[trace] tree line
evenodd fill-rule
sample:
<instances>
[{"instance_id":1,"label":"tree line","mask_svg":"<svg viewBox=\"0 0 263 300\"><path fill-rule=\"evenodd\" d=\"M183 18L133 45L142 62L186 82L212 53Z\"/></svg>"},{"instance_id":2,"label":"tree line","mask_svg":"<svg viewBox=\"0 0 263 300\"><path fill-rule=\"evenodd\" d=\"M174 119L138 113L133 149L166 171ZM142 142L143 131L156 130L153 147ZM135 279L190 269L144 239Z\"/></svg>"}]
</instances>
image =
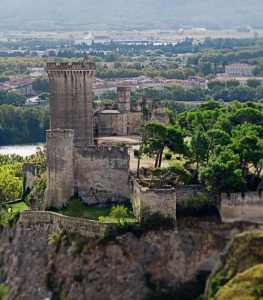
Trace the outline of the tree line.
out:
<instances>
[{"instance_id":1,"label":"tree line","mask_svg":"<svg viewBox=\"0 0 263 300\"><path fill-rule=\"evenodd\" d=\"M227 108L214 101L210 101L204 104L201 104L196 112L187 111L177 116L177 120L170 123L167 127L162 124L154 123L143 124L137 130L141 137L140 144L140 149L138 155L138 162L137 177L139 177L140 158L143 153L155 157L155 168L151 171L153 175L162 178L168 177L173 178L177 178L177 184L186 184L191 178L187 172L192 172L192 176L196 177L197 182L205 184L206 188L212 196L222 192L233 192L253 190L259 190L263 183L261 178L261 174L263 167L263 112L261 106L252 102L248 102L243 104L237 101L231 102ZM165 148L172 153L177 154L188 159L184 164L176 164L168 168L161 168L162 155Z\"/></svg>"},{"instance_id":2,"label":"tree line","mask_svg":"<svg viewBox=\"0 0 263 300\"><path fill-rule=\"evenodd\" d=\"M16 107L9 105L4 104L0 106L0 145L27 143L45 142L46 138L46 132L49 128L49 108L47 107L38 106L33 108L28 108Z\"/></svg>"}]
</instances>

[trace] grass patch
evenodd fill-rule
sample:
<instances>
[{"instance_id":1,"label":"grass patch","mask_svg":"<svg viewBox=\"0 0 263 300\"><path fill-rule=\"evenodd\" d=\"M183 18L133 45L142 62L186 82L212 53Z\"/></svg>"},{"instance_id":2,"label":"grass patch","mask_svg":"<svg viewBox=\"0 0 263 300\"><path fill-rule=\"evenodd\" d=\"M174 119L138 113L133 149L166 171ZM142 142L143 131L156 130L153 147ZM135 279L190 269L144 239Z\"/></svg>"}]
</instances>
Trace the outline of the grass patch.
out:
<instances>
[{"instance_id":1,"label":"grass patch","mask_svg":"<svg viewBox=\"0 0 263 300\"><path fill-rule=\"evenodd\" d=\"M25 204L27 203L22 202L21 203L13 204L12 205L11 204L12 210L14 213L19 211L31 209Z\"/></svg>"},{"instance_id":2,"label":"grass patch","mask_svg":"<svg viewBox=\"0 0 263 300\"><path fill-rule=\"evenodd\" d=\"M102 221L107 222L115 222L119 221L115 218L110 217L111 210L113 205L102 206L102 207L97 204L88 204L84 203L81 208L81 212L79 216L77 216L78 217L91 220L99 221L99 217L103 217ZM57 212L59 213L66 216L72 217L76 217L76 214L70 208L66 207ZM131 216L132 207L130 203L125 203L124 206L129 212L127 221L134 220Z\"/></svg>"}]
</instances>

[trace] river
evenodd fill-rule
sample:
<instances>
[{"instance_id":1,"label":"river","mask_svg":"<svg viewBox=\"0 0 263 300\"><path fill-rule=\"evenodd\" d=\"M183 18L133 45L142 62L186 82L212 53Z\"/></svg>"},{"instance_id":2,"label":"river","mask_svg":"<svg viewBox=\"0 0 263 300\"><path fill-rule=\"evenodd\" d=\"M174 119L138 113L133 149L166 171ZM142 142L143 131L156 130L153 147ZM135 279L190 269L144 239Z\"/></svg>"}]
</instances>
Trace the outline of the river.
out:
<instances>
[{"instance_id":1,"label":"river","mask_svg":"<svg viewBox=\"0 0 263 300\"><path fill-rule=\"evenodd\" d=\"M24 144L16 145L4 146L0 146L0 155L15 154L25 157L33 154L36 153L36 148L39 147L43 147L44 143L36 143L32 144Z\"/></svg>"}]
</instances>

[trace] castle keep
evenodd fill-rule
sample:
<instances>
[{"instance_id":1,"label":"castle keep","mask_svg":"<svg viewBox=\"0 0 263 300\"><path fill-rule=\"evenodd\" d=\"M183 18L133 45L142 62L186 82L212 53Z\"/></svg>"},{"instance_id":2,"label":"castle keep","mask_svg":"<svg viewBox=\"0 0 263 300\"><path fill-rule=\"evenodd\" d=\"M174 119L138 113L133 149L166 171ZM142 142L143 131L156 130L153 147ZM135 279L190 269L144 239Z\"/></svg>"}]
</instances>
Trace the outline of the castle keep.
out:
<instances>
[{"instance_id":1,"label":"castle keep","mask_svg":"<svg viewBox=\"0 0 263 300\"><path fill-rule=\"evenodd\" d=\"M130 195L129 174L129 157L127 148L112 147L111 149L104 147L97 148L93 142L94 129L93 124L92 89L92 79L94 75L95 68L95 64L85 57L83 62L67 63L48 63L47 68L50 84L50 130L47 131L46 142L47 140L47 187L45 199L45 207L54 206L59 208L63 206L69 198L77 192L86 202L91 203L105 201L109 197L121 200L129 199Z\"/></svg>"}]
</instances>

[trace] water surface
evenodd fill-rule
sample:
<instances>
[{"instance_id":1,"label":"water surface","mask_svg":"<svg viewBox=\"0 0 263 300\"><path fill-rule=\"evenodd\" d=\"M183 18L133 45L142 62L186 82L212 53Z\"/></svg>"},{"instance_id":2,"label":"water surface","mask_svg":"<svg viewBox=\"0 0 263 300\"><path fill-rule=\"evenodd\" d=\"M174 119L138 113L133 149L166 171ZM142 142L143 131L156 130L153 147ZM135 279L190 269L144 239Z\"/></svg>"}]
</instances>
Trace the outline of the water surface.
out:
<instances>
[{"instance_id":1,"label":"water surface","mask_svg":"<svg viewBox=\"0 0 263 300\"><path fill-rule=\"evenodd\" d=\"M0 146L0 155L5 155L16 154L25 157L36 153L37 150L35 149L38 147L43 147L44 143L35 143L33 144L24 144L16 145L4 146Z\"/></svg>"}]
</instances>

